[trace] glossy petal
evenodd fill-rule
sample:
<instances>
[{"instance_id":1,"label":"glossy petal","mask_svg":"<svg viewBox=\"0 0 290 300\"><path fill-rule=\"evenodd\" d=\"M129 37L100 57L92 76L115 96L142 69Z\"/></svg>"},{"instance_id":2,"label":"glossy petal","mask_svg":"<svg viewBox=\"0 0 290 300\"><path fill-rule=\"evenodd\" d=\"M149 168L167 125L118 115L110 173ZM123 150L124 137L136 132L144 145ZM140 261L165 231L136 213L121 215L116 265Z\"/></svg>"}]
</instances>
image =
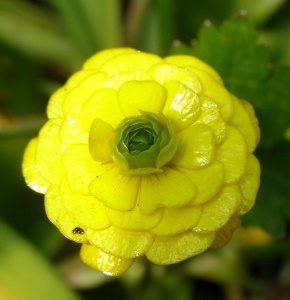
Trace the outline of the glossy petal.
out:
<instances>
[{"instance_id":1,"label":"glossy petal","mask_svg":"<svg viewBox=\"0 0 290 300\"><path fill-rule=\"evenodd\" d=\"M238 182L243 175L245 171L247 162L247 147L244 139L240 132L236 129L234 127L228 126L226 136L224 140L220 146L217 151L216 159L223 164L225 172L225 177L224 179L226 183L234 183Z\"/></svg>"},{"instance_id":2,"label":"glossy petal","mask_svg":"<svg viewBox=\"0 0 290 300\"><path fill-rule=\"evenodd\" d=\"M161 63L151 67L149 70L155 80L160 83L163 84L170 81L178 81L182 83L192 90L198 95L201 91L201 84L197 76L193 73L183 68L180 68L174 65L164 64L166 63Z\"/></svg>"},{"instance_id":3,"label":"glossy petal","mask_svg":"<svg viewBox=\"0 0 290 300\"><path fill-rule=\"evenodd\" d=\"M179 131L184 129L192 124L196 120L200 113L200 104L199 97L189 88L185 85L177 81L171 81L164 84L167 91L167 98L165 106L163 110L164 115L165 115L170 119L172 123L174 128Z\"/></svg>"},{"instance_id":4,"label":"glossy petal","mask_svg":"<svg viewBox=\"0 0 290 300\"><path fill-rule=\"evenodd\" d=\"M140 111L148 111L152 113L159 114L163 109L165 103L166 97L166 90L159 84L154 81L138 81L130 81L123 84L118 91L118 99L121 110L124 114L124 115L128 117L140 114Z\"/></svg>"},{"instance_id":5,"label":"glossy petal","mask_svg":"<svg viewBox=\"0 0 290 300\"><path fill-rule=\"evenodd\" d=\"M174 55L170 56L167 56L164 60L165 62L177 65L178 66L184 68L188 68L192 67L204 70L208 73L217 81L221 83L223 83L222 79L221 78L217 72L210 66L204 62L197 58L192 56L186 55Z\"/></svg>"},{"instance_id":6,"label":"glossy petal","mask_svg":"<svg viewBox=\"0 0 290 300\"><path fill-rule=\"evenodd\" d=\"M88 145L73 145L68 147L64 153L62 158L62 162L65 170L67 180L71 188L74 192L86 195L89 193L88 187L90 183L103 169L101 169L100 164L92 159L88 149Z\"/></svg>"},{"instance_id":7,"label":"glossy petal","mask_svg":"<svg viewBox=\"0 0 290 300\"><path fill-rule=\"evenodd\" d=\"M98 52L87 60L82 68L86 69L90 69L94 70L99 69L111 59L117 57L122 54L127 54L132 53L132 54L136 52L136 50L131 48L127 48L123 47L125 48L106 49Z\"/></svg>"},{"instance_id":8,"label":"glossy petal","mask_svg":"<svg viewBox=\"0 0 290 300\"><path fill-rule=\"evenodd\" d=\"M192 72L197 76L201 83L203 90L204 95L205 95L211 98L216 102L220 109L221 115L222 115L224 119L229 120L233 113L233 108L232 97L231 95L220 82L217 81L204 70L199 69L195 68L191 68Z\"/></svg>"},{"instance_id":9,"label":"glossy petal","mask_svg":"<svg viewBox=\"0 0 290 300\"><path fill-rule=\"evenodd\" d=\"M133 258L144 255L148 250L152 244L154 239L154 235L152 233L148 232L129 231L121 229L112 226L106 229L97 231L90 229L87 230L87 237L91 244L101 249L102 251L127 259Z\"/></svg>"},{"instance_id":10,"label":"glossy petal","mask_svg":"<svg viewBox=\"0 0 290 300\"><path fill-rule=\"evenodd\" d=\"M114 135L114 130L111 126L111 125L105 122L101 119L98 118L93 121L89 135L89 150L92 158L96 161L102 163L112 162L112 157L110 148L110 144L114 139L115 133Z\"/></svg>"},{"instance_id":11,"label":"glossy petal","mask_svg":"<svg viewBox=\"0 0 290 300\"><path fill-rule=\"evenodd\" d=\"M63 110L66 115L70 110L71 110L73 106L84 103L87 99L88 100L95 92L104 87L104 83L106 82L107 78L107 76L103 73L92 73L81 81L77 86L69 91L64 99L63 104Z\"/></svg>"},{"instance_id":12,"label":"glossy petal","mask_svg":"<svg viewBox=\"0 0 290 300\"><path fill-rule=\"evenodd\" d=\"M217 194L217 193L224 182L224 169L221 163L215 161L209 165L201 169L196 170L185 168L181 168L180 171L184 173L186 176L192 180L197 188L197 195L191 203L192 205L201 204L207 201Z\"/></svg>"},{"instance_id":13,"label":"glossy petal","mask_svg":"<svg viewBox=\"0 0 290 300\"><path fill-rule=\"evenodd\" d=\"M163 235L170 236L175 235L188 230L194 226L199 220L202 214L202 206L184 206L179 208L168 208L164 209L164 211L161 222L154 229L150 231L158 236Z\"/></svg>"},{"instance_id":14,"label":"glossy petal","mask_svg":"<svg viewBox=\"0 0 290 300\"><path fill-rule=\"evenodd\" d=\"M200 168L205 166L209 164L212 160L214 156L215 152L215 145L214 136L212 130L207 125L200 124L189 127L177 135L178 143L177 150L173 158L169 164L177 167L194 168Z\"/></svg>"},{"instance_id":15,"label":"glossy petal","mask_svg":"<svg viewBox=\"0 0 290 300\"><path fill-rule=\"evenodd\" d=\"M49 182L42 177L38 170L38 168L35 164L35 160L37 147L38 140L39 139L35 138L30 141L25 150L23 162L22 166L22 170L26 183L29 187L35 191L40 193L45 194L50 184Z\"/></svg>"},{"instance_id":16,"label":"glossy petal","mask_svg":"<svg viewBox=\"0 0 290 300\"><path fill-rule=\"evenodd\" d=\"M256 129L257 125L253 124L252 118L246 109L242 102L235 98L233 98L234 109L234 113L230 123L240 131L244 137L247 144L248 149L248 153L252 153L255 149L257 145L259 140L259 136Z\"/></svg>"},{"instance_id":17,"label":"glossy petal","mask_svg":"<svg viewBox=\"0 0 290 300\"><path fill-rule=\"evenodd\" d=\"M208 249L211 245L213 241L214 237L214 233L206 234L200 234L188 231L176 235L167 237L165 236L158 236L156 237L152 246L146 254L146 257L151 261L157 264L165 265L172 264L179 262L203 252Z\"/></svg>"},{"instance_id":18,"label":"glossy petal","mask_svg":"<svg viewBox=\"0 0 290 300\"><path fill-rule=\"evenodd\" d=\"M242 197L240 189L238 185L234 185L230 186L226 186L211 200L203 205L203 213L201 218L197 225L192 229L196 232L206 233L209 232L213 232L225 225L238 208L242 200Z\"/></svg>"},{"instance_id":19,"label":"glossy petal","mask_svg":"<svg viewBox=\"0 0 290 300\"><path fill-rule=\"evenodd\" d=\"M84 243L81 248L80 256L83 262L92 268L99 270L105 274L111 276L117 276L121 275L126 272L133 263L135 259L126 259L115 256L104 252L98 248L93 246L88 243Z\"/></svg>"},{"instance_id":20,"label":"glossy petal","mask_svg":"<svg viewBox=\"0 0 290 300\"><path fill-rule=\"evenodd\" d=\"M192 201L196 194L196 188L192 181L187 177L181 173L171 168L164 167L164 172L160 173L150 174L146 176L142 176L142 180L139 191L139 197L138 201L140 206L140 210L142 214L151 214L158 208L163 207L170 208L174 208L181 207Z\"/></svg>"},{"instance_id":21,"label":"glossy petal","mask_svg":"<svg viewBox=\"0 0 290 300\"><path fill-rule=\"evenodd\" d=\"M135 207L137 199L140 182L140 176L129 175L125 175L120 172L120 169L113 164L107 166L107 167L105 172L95 177L89 186L91 194L108 207L120 211L127 211L131 210Z\"/></svg>"},{"instance_id":22,"label":"glossy petal","mask_svg":"<svg viewBox=\"0 0 290 300\"><path fill-rule=\"evenodd\" d=\"M60 186L58 185L50 185L45 195L45 211L47 215L49 220L57 227L59 226L59 216L61 211L62 205L62 201L60 193Z\"/></svg>"},{"instance_id":23,"label":"glossy petal","mask_svg":"<svg viewBox=\"0 0 290 300\"><path fill-rule=\"evenodd\" d=\"M212 130L215 136L216 142L217 143L221 142L225 136L226 132L226 129L227 125L225 121L222 117L219 110L218 106L213 100L208 97L202 95L200 96L201 104L201 112L195 124L204 124L210 127Z\"/></svg>"},{"instance_id":24,"label":"glossy petal","mask_svg":"<svg viewBox=\"0 0 290 300\"><path fill-rule=\"evenodd\" d=\"M245 174L242 178L239 184L242 191L243 196L243 200L240 207L239 212L240 215L242 215L249 211L253 206L255 202L256 197L260 183L260 173L261 173L259 161L258 160L254 155L250 155L250 158L249 156Z\"/></svg>"},{"instance_id":25,"label":"glossy petal","mask_svg":"<svg viewBox=\"0 0 290 300\"><path fill-rule=\"evenodd\" d=\"M108 88L99 90L95 93L85 102L81 108L80 113L80 120L85 129L88 131L90 130L92 123L96 118L100 118L105 122L110 124L113 127L115 127L123 120L124 116L121 112L117 99L117 93L115 90Z\"/></svg>"},{"instance_id":26,"label":"glossy petal","mask_svg":"<svg viewBox=\"0 0 290 300\"><path fill-rule=\"evenodd\" d=\"M149 69L149 67L162 61L163 60L159 57L153 54L146 53L140 52L136 52L134 53L125 53L115 57L106 62L106 64L101 67L101 71L105 72L110 75L121 74L119 73L127 72L125 73L131 72L137 70L145 70L145 71Z\"/></svg>"},{"instance_id":27,"label":"glossy petal","mask_svg":"<svg viewBox=\"0 0 290 300\"><path fill-rule=\"evenodd\" d=\"M127 230L142 231L149 230L155 227L160 221L163 215L163 210L159 209L150 215L145 215L140 213L139 206L136 206L132 211L121 212L107 208L106 211L108 218L113 226L123 229Z\"/></svg>"},{"instance_id":28,"label":"glossy petal","mask_svg":"<svg viewBox=\"0 0 290 300\"><path fill-rule=\"evenodd\" d=\"M62 119L53 119L48 121L40 131L39 136L36 155L36 165L41 175L48 181L54 184L58 184L63 176L63 169L61 163L61 157L63 152L66 147L60 140L60 127L62 123Z\"/></svg>"}]
</instances>

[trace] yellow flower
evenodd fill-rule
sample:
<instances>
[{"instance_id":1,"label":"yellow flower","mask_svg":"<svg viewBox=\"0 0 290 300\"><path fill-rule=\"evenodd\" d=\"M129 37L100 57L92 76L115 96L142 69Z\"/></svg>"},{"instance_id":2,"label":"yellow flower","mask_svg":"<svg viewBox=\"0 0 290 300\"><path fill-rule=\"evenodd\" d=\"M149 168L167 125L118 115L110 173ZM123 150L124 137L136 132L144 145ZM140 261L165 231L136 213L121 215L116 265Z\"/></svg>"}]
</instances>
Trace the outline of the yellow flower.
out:
<instances>
[{"instance_id":1,"label":"yellow flower","mask_svg":"<svg viewBox=\"0 0 290 300\"><path fill-rule=\"evenodd\" d=\"M182 55L170 56L163 59L155 55L141 52L128 48L117 48L99 52L88 60L80 71L73 75L66 84L54 93L49 102L47 112L49 119L40 131L39 136L30 142L24 155L23 172L28 186L38 192L45 194L45 209L50 220L67 238L82 244L81 257L86 264L107 274L115 276L124 273L132 264L136 258L144 255L152 262L163 265L176 263L203 252L210 247L221 247L229 241L234 230L239 226L240 216L247 212L254 204L259 184L260 170L259 164L253 153L259 141L259 128L252 106L247 102L239 100L227 91L219 75L209 66L195 57Z\"/></svg>"}]
</instances>

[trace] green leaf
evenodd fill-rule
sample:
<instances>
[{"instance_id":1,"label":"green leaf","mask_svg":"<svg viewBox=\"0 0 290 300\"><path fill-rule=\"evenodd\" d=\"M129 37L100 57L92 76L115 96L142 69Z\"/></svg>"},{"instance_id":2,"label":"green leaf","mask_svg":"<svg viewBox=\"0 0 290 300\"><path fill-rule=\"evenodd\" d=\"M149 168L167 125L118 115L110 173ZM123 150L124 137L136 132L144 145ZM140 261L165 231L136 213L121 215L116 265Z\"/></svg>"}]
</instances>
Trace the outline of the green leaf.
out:
<instances>
[{"instance_id":1,"label":"green leaf","mask_svg":"<svg viewBox=\"0 0 290 300\"><path fill-rule=\"evenodd\" d=\"M290 67L278 67L270 68L270 61L267 49L261 44L253 26L245 17L241 16L227 22L218 28L210 24L201 29L197 43L191 49L191 54L200 58L216 69L223 79L226 87L234 94L238 97L246 100L253 104L260 122L262 136L260 146L264 147L268 147L285 138L286 131L290 124L290 91L289 87L290 77ZM178 48L173 51L177 52Z\"/></svg>"},{"instance_id":2,"label":"green leaf","mask_svg":"<svg viewBox=\"0 0 290 300\"><path fill-rule=\"evenodd\" d=\"M279 236L285 232L287 220L290 218L290 204L289 200L290 190L290 170L289 166L290 156L290 142L283 142L269 149L259 151L257 155L260 161L262 167L261 180L261 184L256 203L253 209L242 218L244 225L256 225L261 227L275 236Z\"/></svg>"},{"instance_id":3,"label":"green leaf","mask_svg":"<svg viewBox=\"0 0 290 300\"><path fill-rule=\"evenodd\" d=\"M1 238L0 259L0 294L3 299L40 300L38 299L49 300L53 299L58 300L76 300L80 298L64 284L58 273L48 261L37 252L29 243L6 224L0 220L0 234Z\"/></svg>"}]
</instances>

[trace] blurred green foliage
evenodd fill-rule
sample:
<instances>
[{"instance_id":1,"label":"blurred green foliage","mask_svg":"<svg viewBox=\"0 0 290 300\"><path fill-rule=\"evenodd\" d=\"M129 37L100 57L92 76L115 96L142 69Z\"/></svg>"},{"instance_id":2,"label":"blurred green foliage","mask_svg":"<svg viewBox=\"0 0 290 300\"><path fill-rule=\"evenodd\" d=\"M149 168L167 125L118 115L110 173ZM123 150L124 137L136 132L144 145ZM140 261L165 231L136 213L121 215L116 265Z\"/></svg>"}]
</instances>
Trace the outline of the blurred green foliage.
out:
<instances>
[{"instance_id":1,"label":"blurred green foliage","mask_svg":"<svg viewBox=\"0 0 290 300\"><path fill-rule=\"evenodd\" d=\"M0 0L0 168L1 172L0 191L0 300L66 299L248 299L290 299L290 293L290 222L290 84L290 0L284 0L122 0ZM260 160L262 169L261 186L256 205L243 219L244 225L261 227L272 235L272 243L265 232L246 233L247 242L243 242L244 232L237 233L230 245L221 250L209 251L200 256L174 266L163 267L151 265L141 259L121 278L113 279L86 267L78 260L78 246L64 239L46 218L43 206L43 196L30 191L26 186L21 175L21 162L26 143L34 136L45 121L45 112L49 95L80 67L85 59L100 49L119 46L129 46L161 55L176 53L194 54L207 62L221 74L228 89L238 96L251 102L255 107L261 126L261 143L256 153Z\"/></svg>"}]
</instances>

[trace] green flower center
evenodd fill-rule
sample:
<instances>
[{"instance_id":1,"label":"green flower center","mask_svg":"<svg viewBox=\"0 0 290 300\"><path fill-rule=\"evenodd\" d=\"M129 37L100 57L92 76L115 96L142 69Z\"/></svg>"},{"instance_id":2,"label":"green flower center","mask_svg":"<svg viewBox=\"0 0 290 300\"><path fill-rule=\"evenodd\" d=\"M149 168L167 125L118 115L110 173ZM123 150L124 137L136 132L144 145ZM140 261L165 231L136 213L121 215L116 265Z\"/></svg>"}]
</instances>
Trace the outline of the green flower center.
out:
<instances>
[{"instance_id":1,"label":"green flower center","mask_svg":"<svg viewBox=\"0 0 290 300\"><path fill-rule=\"evenodd\" d=\"M140 116L126 118L121 123L116 130L116 137L115 142L112 146L113 159L123 168L123 170L131 174L145 174L157 172L162 172L161 167L172 158L176 150L177 143L170 121L164 116L160 117L155 114L142 112Z\"/></svg>"}]
</instances>

